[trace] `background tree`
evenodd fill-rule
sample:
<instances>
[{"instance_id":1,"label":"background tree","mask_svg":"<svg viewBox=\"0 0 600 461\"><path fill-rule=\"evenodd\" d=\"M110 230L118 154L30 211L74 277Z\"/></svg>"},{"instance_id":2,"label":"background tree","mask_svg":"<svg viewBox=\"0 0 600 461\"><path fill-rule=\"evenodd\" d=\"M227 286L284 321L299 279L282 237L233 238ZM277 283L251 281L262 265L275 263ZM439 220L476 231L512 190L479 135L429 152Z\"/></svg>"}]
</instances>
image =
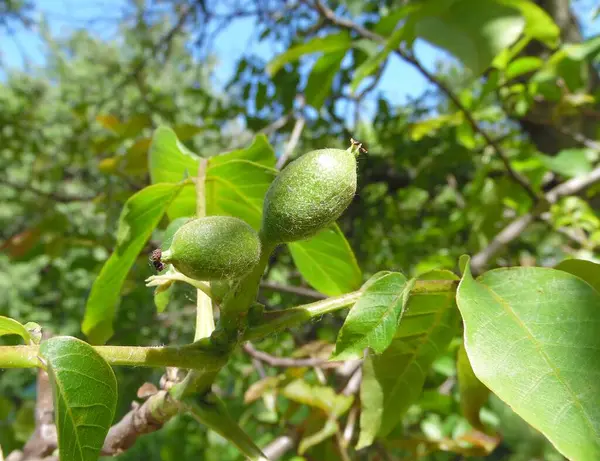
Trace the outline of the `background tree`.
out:
<instances>
[{"instance_id":1,"label":"background tree","mask_svg":"<svg viewBox=\"0 0 600 461\"><path fill-rule=\"evenodd\" d=\"M342 2L251 0L244 2L127 2L113 38L100 37L83 28L65 37L52 34L44 20L38 20L34 2L0 2L0 27L10 35L21 23L36 30L48 50L42 65L25 71L7 69L0 93L1 199L0 314L16 319L38 322L48 333L84 337L81 327L95 279L117 244L119 216L127 200L154 180L147 160L154 130L167 124L186 147L203 158L249 146L264 133L276 151L278 168L306 151L326 146L346 148L351 136L365 143L369 153L359 156L359 192L339 223L362 270L325 283L317 258L301 257L293 245L276 250L258 298L269 311L351 291L380 270L399 270L412 277L434 269L456 270L459 255L471 254L474 273L496 266L552 266L567 257L596 260L600 234L597 210L599 40L593 2L499 0L486 4L478 0L432 1ZM493 459L562 459L549 442L497 399L477 386L469 395L456 382L472 375L461 359L459 335L433 363L416 398L396 431L367 451L355 451L360 408L346 396L358 396L362 373L357 361L326 363L345 315L337 314L270 337L236 352L213 386L232 414L273 459L293 459L301 449L307 459L394 459L408 455L436 461L471 455ZM114 315L111 345L189 343L194 337L195 289L176 286L168 303L155 299L143 282L152 272L147 255L160 245L169 220L164 218L127 274ZM53 440L39 443L40 411L35 422L35 376L25 369L0 375L0 445L5 455L33 440L24 456L16 451L11 459L32 459L52 456ZM140 438L119 457L135 459L238 459L238 451L187 416L176 416L161 430ZM241 56L227 85L216 82L219 57L214 52L219 40L243 20L253 20L258 43L278 49L272 57L250 50ZM138 368L116 368L120 394L116 422L128 412L141 382L166 385L178 377ZM403 76L388 73L398 61L410 64L428 83L426 92L400 104L383 86L404 87ZM339 425L321 433L323 412L319 399L330 399L333 391L346 411L334 418ZM420 58L418 43L426 42L448 53L434 67ZM462 436L482 422L488 432L465 447ZM297 377L309 389L287 387ZM4 344L16 344L16 338L3 336Z\"/></svg>"}]
</instances>

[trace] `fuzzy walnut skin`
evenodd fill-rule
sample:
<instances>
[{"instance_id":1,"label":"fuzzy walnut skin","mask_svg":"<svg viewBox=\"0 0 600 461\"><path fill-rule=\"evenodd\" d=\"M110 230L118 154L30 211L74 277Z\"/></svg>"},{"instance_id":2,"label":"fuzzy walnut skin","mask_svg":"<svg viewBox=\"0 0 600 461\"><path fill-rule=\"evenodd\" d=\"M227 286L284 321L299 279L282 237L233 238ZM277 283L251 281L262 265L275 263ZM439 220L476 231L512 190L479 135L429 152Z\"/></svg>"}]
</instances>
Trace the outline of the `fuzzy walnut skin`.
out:
<instances>
[{"instance_id":1,"label":"fuzzy walnut skin","mask_svg":"<svg viewBox=\"0 0 600 461\"><path fill-rule=\"evenodd\" d=\"M335 221L349 205L356 191L357 183L357 167L355 155L351 151L336 149L322 149L307 153L288 165L277 177L269 188L264 202L262 232L266 241L277 243L291 242L312 237L322 229Z\"/></svg>"},{"instance_id":2,"label":"fuzzy walnut skin","mask_svg":"<svg viewBox=\"0 0 600 461\"><path fill-rule=\"evenodd\" d=\"M174 235L173 240L168 251L163 252L161 262L172 264L180 272L189 277L197 280L208 281L239 278L250 272L258 262L260 257L261 245L258 235L252 227L240 219L226 216L212 216L192 220L181 226Z\"/></svg>"}]
</instances>

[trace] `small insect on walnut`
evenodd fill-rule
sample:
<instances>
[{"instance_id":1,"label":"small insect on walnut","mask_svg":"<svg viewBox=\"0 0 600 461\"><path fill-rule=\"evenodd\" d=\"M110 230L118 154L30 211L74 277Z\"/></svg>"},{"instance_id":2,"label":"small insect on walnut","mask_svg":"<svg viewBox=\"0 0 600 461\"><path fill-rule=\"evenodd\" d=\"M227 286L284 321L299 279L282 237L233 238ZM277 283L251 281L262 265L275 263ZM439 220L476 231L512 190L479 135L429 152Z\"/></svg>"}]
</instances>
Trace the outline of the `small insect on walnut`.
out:
<instances>
[{"instance_id":1,"label":"small insect on walnut","mask_svg":"<svg viewBox=\"0 0 600 461\"><path fill-rule=\"evenodd\" d=\"M161 261L162 253L161 249L155 249L151 254L150 258L149 258L151 263L154 267L157 272L161 272L164 270L165 266Z\"/></svg>"}]
</instances>

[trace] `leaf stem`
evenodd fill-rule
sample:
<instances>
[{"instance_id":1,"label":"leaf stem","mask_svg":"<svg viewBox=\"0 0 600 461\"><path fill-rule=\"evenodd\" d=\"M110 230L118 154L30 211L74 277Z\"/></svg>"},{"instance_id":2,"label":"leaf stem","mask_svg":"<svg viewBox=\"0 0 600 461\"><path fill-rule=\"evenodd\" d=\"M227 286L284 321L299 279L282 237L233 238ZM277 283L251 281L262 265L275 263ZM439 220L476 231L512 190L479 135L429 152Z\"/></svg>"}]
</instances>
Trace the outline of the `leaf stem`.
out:
<instances>
[{"instance_id":1,"label":"leaf stem","mask_svg":"<svg viewBox=\"0 0 600 461\"><path fill-rule=\"evenodd\" d=\"M187 345L185 346L148 347L120 346L94 346L94 348L110 365L117 366L160 367L175 367L206 371L219 370L227 361L227 356L208 350L202 350L196 345ZM0 368L35 368L41 365L38 359L39 346L0 346Z\"/></svg>"},{"instance_id":2,"label":"leaf stem","mask_svg":"<svg viewBox=\"0 0 600 461\"><path fill-rule=\"evenodd\" d=\"M244 336L244 340L257 340L285 329L293 327L332 312L353 306L358 300L362 294L362 289L354 292L304 305L279 311L265 312L261 321L247 330ZM428 294L451 293L455 293L459 282L455 280L417 280L411 290L411 294Z\"/></svg>"}]
</instances>

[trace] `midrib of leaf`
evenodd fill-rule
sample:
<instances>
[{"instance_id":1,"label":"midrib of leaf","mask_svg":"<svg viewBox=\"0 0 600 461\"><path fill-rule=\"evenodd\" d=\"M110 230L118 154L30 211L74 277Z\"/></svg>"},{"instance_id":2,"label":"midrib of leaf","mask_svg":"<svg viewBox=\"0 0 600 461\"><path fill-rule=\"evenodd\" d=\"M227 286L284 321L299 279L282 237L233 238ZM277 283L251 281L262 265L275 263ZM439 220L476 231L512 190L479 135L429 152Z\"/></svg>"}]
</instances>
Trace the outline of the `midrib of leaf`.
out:
<instances>
[{"instance_id":1,"label":"midrib of leaf","mask_svg":"<svg viewBox=\"0 0 600 461\"><path fill-rule=\"evenodd\" d=\"M76 421L71 409L64 398L65 392L60 382L56 377L55 368L51 367L55 376L54 382L59 391L60 399L63 405L65 413L61 431L64 437L67 435L66 430L66 422L67 416L70 416L70 421L72 425L73 429L72 431L75 437L77 446L82 460L86 459L85 458L83 451L84 446L80 442L78 432L75 428L82 426L88 426L87 424L81 425L76 424ZM80 356L80 354L67 354L67 355L55 357L55 360L73 355L74 356ZM84 447L94 450L98 448L86 445ZM108 385L104 382L94 379L94 380L107 386ZM65 371L70 372L74 372L74 370L62 369ZM92 376L85 375L88 379ZM99 427L103 429L100 425Z\"/></svg>"},{"instance_id":2,"label":"midrib of leaf","mask_svg":"<svg viewBox=\"0 0 600 461\"><path fill-rule=\"evenodd\" d=\"M390 307L386 308L383 313L380 317L379 321L374 327L366 331L366 333L369 333L375 330L382 325L383 319L389 316L389 312L393 312L394 309ZM390 306L395 306L398 299L404 295L405 289L409 282L405 282L403 289L399 293L394 296L393 300L390 304ZM350 343L350 347L355 346L362 339L368 335L365 334L355 341ZM400 318L404 310L404 306L403 306L399 315Z\"/></svg>"},{"instance_id":3,"label":"midrib of leaf","mask_svg":"<svg viewBox=\"0 0 600 461\"><path fill-rule=\"evenodd\" d=\"M592 424L592 421L581 402L577 397L577 395L566 382L562 377L558 369L547 354L542 349L542 347L533 334L518 316L507 301L505 300L492 289L484 283L479 281L473 280L475 282L483 286L498 302L504 309L507 314L509 314L528 336L535 348L546 363L556 378L571 396L573 404L577 406L584 417L583 419L593 435L598 439L599 438L599 434Z\"/></svg>"},{"instance_id":4,"label":"midrib of leaf","mask_svg":"<svg viewBox=\"0 0 600 461\"><path fill-rule=\"evenodd\" d=\"M423 315L434 315L434 321L430 327L426 331L414 336L417 338L422 335L422 339L417 339L417 346L412 353L407 354L410 361L408 366L406 366L399 376L399 378L393 386L391 391L387 400L393 399L398 389L400 383L406 381L405 375L407 370L410 368L410 364L416 364L421 373L425 374L419 362L415 359L423 346L428 342L433 330L441 325L443 316L447 309L452 308L451 302L450 305L444 308L438 309L435 313ZM407 317L417 317L408 314ZM422 296L420 294L414 296ZM439 349L437 345L435 349ZM405 339L403 336L401 339Z\"/></svg>"}]
</instances>

